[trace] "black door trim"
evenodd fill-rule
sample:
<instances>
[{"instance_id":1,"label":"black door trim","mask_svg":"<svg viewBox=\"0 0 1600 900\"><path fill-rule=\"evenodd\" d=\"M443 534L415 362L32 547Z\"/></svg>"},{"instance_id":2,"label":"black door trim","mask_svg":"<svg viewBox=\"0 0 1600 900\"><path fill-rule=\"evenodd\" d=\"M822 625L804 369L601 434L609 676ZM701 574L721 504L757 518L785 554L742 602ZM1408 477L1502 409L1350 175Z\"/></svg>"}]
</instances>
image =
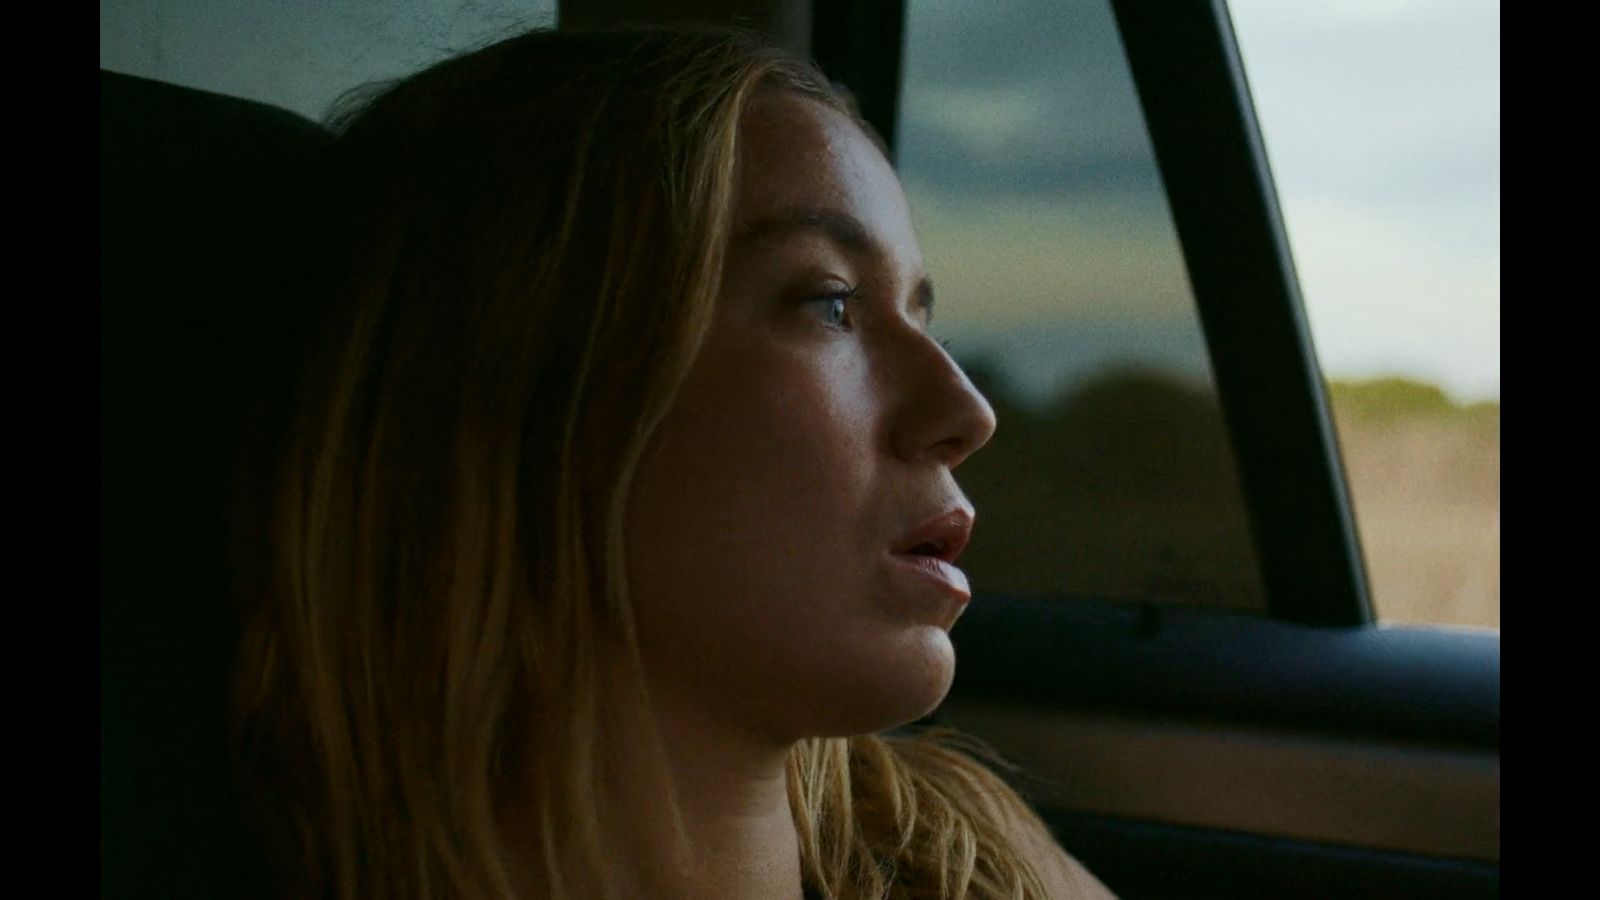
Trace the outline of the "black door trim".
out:
<instances>
[{"instance_id":1,"label":"black door trim","mask_svg":"<svg viewBox=\"0 0 1600 900\"><path fill-rule=\"evenodd\" d=\"M1320 372L1312 347L1278 203L1228 15L1222 0L1111 0L1180 239L1253 524L1257 552L1272 615L1293 622L1326 625L1359 625L1373 621L1365 576Z\"/></svg>"}]
</instances>

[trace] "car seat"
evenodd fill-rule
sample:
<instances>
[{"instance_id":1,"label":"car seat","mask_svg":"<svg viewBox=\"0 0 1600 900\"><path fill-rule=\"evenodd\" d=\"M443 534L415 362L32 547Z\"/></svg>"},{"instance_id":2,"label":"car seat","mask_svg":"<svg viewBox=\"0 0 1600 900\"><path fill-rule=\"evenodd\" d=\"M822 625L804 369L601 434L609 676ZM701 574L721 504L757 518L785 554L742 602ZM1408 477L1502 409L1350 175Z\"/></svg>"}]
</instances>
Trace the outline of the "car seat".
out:
<instances>
[{"instance_id":1,"label":"car seat","mask_svg":"<svg viewBox=\"0 0 1600 900\"><path fill-rule=\"evenodd\" d=\"M228 599L230 569L225 558L228 496L252 474L239 468L241 440L248 432L259 443L288 390L274 374L286 371L317 294L311 289L325 253L322 166L331 134L304 118L271 106L102 70L100 126L101 224L101 896L108 899L260 896L268 884L262 858L238 813L230 766L226 711L237 627Z\"/></svg>"}]
</instances>

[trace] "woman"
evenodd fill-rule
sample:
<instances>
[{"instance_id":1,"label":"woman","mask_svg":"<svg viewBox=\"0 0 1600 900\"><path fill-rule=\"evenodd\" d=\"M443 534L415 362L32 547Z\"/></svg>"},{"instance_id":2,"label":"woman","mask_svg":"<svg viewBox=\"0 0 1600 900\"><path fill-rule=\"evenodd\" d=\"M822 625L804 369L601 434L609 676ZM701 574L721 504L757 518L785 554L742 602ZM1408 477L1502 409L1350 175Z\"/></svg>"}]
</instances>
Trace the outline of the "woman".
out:
<instances>
[{"instance_id":1,"label":"woman","mask_svg":"<svg viewBox=\"0 0 1600 900\"><path fill-rule=\"evenodd\" d=\"M927 330L933 299L898 181L856 118L812 68L736 33L531 33L439 65L396 86L340 124L335 163L349 244L332 314L301 389L270 505L269 576L259 581L239 670L240 733L253 787L296 897L1026 897L1104 895L1000 779L945 742L874 736L933 710L950 686L955 664L948 633L969 595L955 559L974 515L950 474L995 428L991 410Z\"/></svg>"}]
</instances>

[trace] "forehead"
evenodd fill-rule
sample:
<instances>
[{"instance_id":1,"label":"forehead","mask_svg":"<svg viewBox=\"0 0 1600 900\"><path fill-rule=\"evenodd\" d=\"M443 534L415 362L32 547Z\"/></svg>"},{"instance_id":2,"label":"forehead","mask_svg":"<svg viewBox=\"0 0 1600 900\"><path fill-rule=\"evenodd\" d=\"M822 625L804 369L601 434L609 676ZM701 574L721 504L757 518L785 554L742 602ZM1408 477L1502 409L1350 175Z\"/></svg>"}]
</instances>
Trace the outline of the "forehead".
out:
<instances>
[{"instance_id":1,"label":"forehead","mask_svg":"<svg viewBox=\"0 0 1600 900\"><path fill-rule=\"evenodd\" d=\"M841 213L861 223L872 250L920 270L922 261L912 228L907 201L898 179L882 153L852 120L817 102L793 94L774 92L759 96L746 112L741 125L738 194L734 228L736 233L755 223L798 213Z\"/></svg>"}]
</instances>

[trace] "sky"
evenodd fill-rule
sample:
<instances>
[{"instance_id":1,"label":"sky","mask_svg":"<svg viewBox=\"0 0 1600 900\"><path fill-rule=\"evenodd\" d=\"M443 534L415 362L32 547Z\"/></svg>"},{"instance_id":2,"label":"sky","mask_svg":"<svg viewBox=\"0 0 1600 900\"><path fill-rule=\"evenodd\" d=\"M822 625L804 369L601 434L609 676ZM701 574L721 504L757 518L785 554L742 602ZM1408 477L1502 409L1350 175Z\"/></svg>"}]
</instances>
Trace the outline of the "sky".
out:
<instances>
[{"instance_id":1,"label":"sky","mask_svg":"<svg viewBox=\"0 0 1600 900\"><path fill-rule=\"evenodd\" d=\"M1325 372L1355 376L1392 372L1431 379L1461 400L1499 399L1500 270L1499 189L1499 6L1484 0L1231 0L1231 12L1297 265L1314 339Z\"/></svg>"},{"instance_id":2,"label":"sky","mask_svg":"<svg viewBox=\"0 0 1600 900\"><path fill-rule=\"evenodd\" d=\"M1015 380L1039 395L1090 375L1118 359L1134 359L1203 381L1209 373L1184 269L1131 83L1105 0L1017 0L983 5L982 17L964 0L912 0L908 11L899 163L940 298L940 323L959 352L1003 359ZM1318 358L1330 378L1405 375L1438 384L1460 400L1499 399L1499 17L1497 4L1483 0L1232 0L1230 7L1284 215ZM553 22L553 0L396 0L384 3L319 0L101 0L101 66L282 105L315 119L349 86L402 74L522 27Z\"/></svg>"}]
</instances>

